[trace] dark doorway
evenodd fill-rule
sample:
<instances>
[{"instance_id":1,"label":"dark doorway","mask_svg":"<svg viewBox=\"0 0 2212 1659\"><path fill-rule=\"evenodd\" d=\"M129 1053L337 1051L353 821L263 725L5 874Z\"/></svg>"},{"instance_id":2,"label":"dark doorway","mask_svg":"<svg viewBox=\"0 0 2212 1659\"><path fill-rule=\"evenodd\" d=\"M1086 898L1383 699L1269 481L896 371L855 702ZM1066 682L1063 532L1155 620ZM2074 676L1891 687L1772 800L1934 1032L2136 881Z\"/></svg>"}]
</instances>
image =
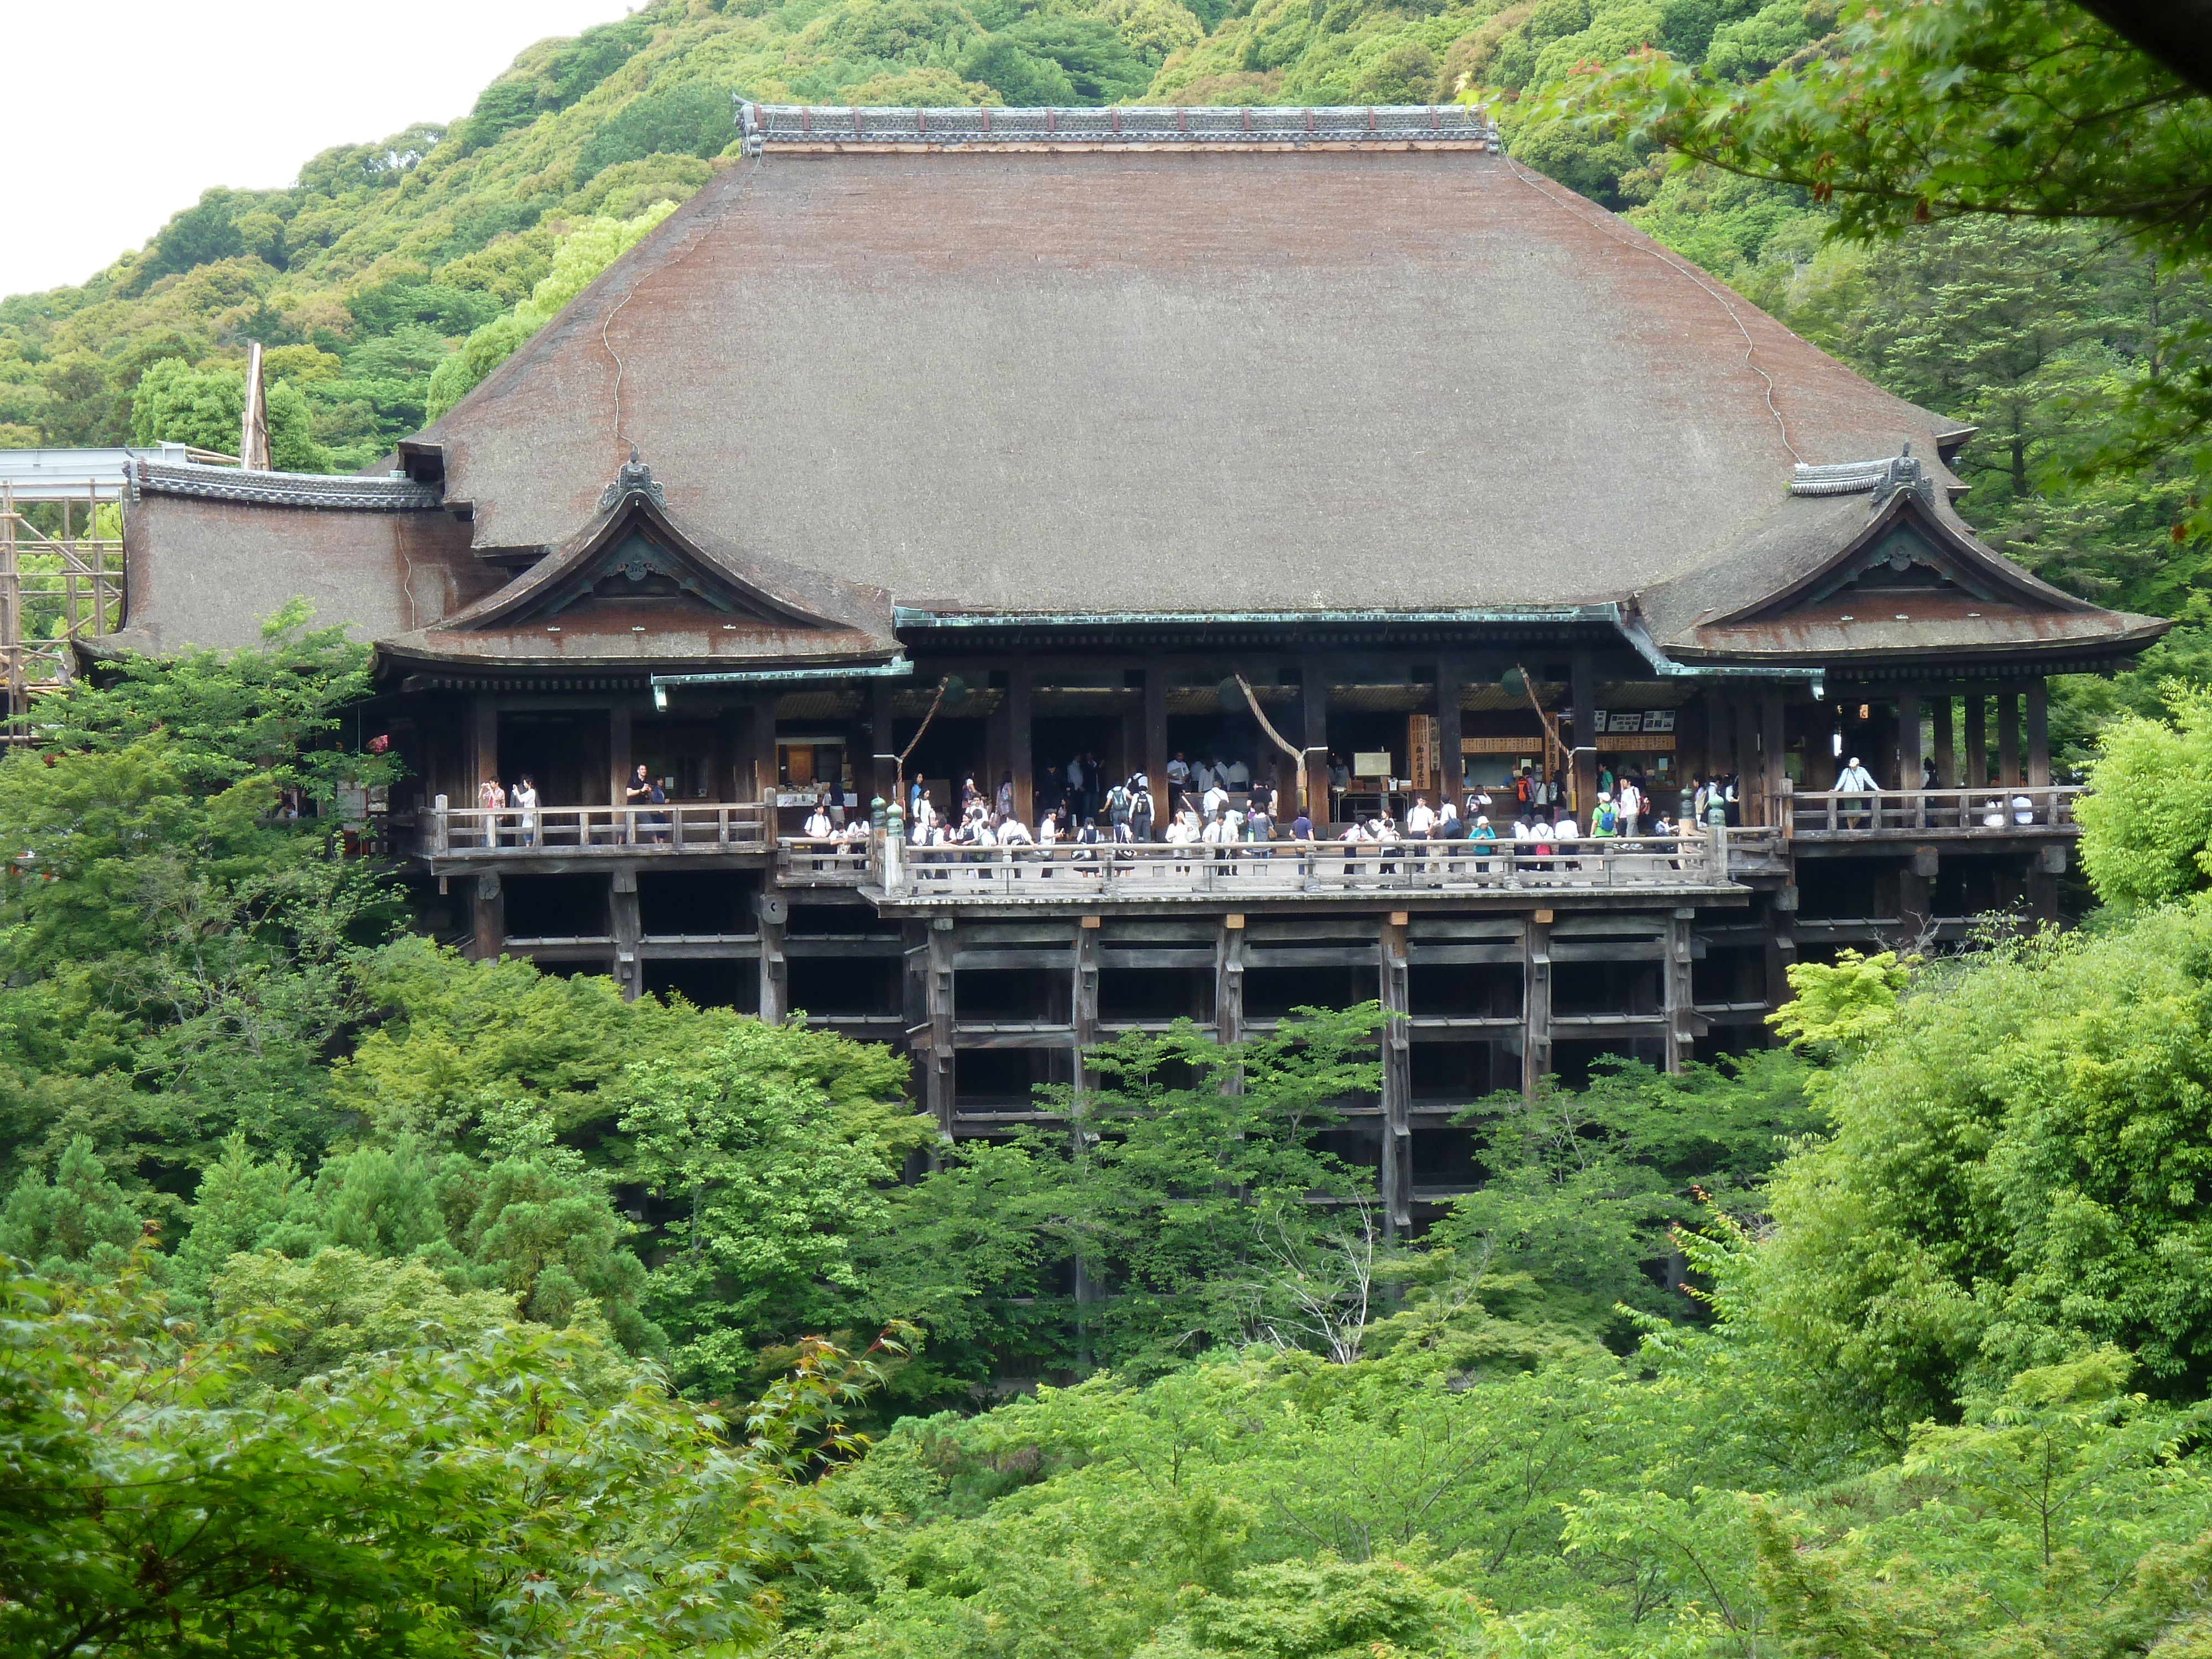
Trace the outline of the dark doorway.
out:
<instances>
[{"instance_id":1,"label":"dark doorway","mask_svg":"<svg viewBox=\"0 0 2212 1659\"><path fill-rule=\"evenodd\" d=\"M984 780L987 769L986 721L980 718L949 718L940 711L904 764L904 776L910 789L917 777L924 780L939 812L957 821L963 780L973 777L979 788L990 793ZM896 721L896 740L901 751L914 742L920 720Z\"/></svg>"},{"instance_id":2,"label":"dark doorway","mask_svg":"<svg viewBox=\"0 0 2212 1659\"><path fill-rule=\"evenodd\" d=\"M640 720L633 726L632 763L646 765L648 777L659 782L671 801L692 801L710 799L715 735L711 722L695 720Z\"/></svg>"},{"instance_id":3,"label":"dark doorway","mask_svg":"<svg viewBox=\"0 0 2212 1659\"><path fill-rule=\"evenodd\" d=\"M606 805L610 783L607 718L601 713L501 713L498 721L498 753L502 781L511 787L526 775L534 780L541 806Z\"/></svg>"},{"instance_id":4,"label":"dark doorway","mask_svg":"<svg viewBox=\"0 0 2212 1659\"><path fill-rule=\"evenodd\" d=\"M1070 761L1079 754L1097 757L1101 777L1092 780L1080 810L1090 816L1098 815L1104 793L1129 775L1129 758L1124 751L1122 720L1113 715L1039 717L1032 721L1032 781L1036 817L1060 804L1072 794L1067 772Z\"/></svg>"}]
</instances>

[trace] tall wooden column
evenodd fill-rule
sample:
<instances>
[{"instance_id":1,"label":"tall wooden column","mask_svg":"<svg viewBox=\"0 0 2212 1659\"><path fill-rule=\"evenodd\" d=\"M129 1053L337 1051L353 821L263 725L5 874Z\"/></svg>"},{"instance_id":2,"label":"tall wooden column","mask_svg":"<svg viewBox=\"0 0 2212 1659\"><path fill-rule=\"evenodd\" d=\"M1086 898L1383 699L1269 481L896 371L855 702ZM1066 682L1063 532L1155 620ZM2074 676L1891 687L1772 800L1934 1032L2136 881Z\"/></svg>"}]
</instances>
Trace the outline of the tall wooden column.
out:
<instances>
[{"instance_id":1,"label":"tall wooden column","mask_svg":"<svg viewBox=\"0 0 2212 1659\"><path fill-rule=\"evenodd\" d=\"M753 697L749 744L751 763L753 799L770 804L767 833L772 840L777 831L772 804L776 795L779 778L775 726L776 694L771 691Z\"/></svg>"},{"instance_id":2,"label":"tall wooden column","mask_svg":"<svg viewBox=\"0 0 2212 1659\"><path fill-rule=\"evenodd\" d=\"M927 940L926 998L929 1047L925 1060L925 1107L937 1118L940 1133L948 1141L953 1137L955 1121L954 980L955 923L951 917L933 917Z\"/></svg>"},{"instance_id":3,"label":"tall wooden column","mask_svg":"<svg viewBox=\"0 0 2212 1659\"><path fill-rule=\"evenodd\" d=\"M1328 678L1321 658L1308 654L1301 662L1301 687L1302 744L1307 754L1308 786L1312 798L1304 804L1318 834L1329 819L1332 810L1328 782Z\"/></svg>"},{"instance_id":4,"label":"tall wooden column","mask_svg":"<svg viewBox=\"0 0 2212 1659\"><path fill-rule=\"evenodd\" d=\"M1917 691L1905 691L1898 696L1897 789L1915 790L1920 787L1922 773L1922 702Z\"/></svg>"},{"instance_id":5,"label":"tall wooden column","mask_svg":"<svg viewBox=\"0 0 2212 1659\"><path fill-rule=\"evenodd\" d=\"M1457 659L1447 658L1439 660L1437 673L1437 715L1440 769L1439 814L1448 801L1456 809L1465 793L1461 698L1462 671Z\"/></svg>"},{"instance_id":6,"label":"tall wooden column","mask_svg":"<svg viewBox=\"0 0 2212 1659\"><path fill-rule=\"evenodd\" d=\"M1755 696L1742 693L1728 708L1733 732L1733 757L1729 769L1737 779L1741 822L1747 826L1760 822L1761 754Z\"/></svg>"},{"instance_id":7,"label":"tall wooden column","mask_svg":"<svg viewBox=\"0 0 2212 1659\"><path fill-rule=\"evenodd\" d=\"M1930 697L1929 705L1933 722L1933 756L1939 785L1947 789L1960 787L1954 743L1954 700L1948 693Z\"/></svg>"},{"instance_id":8,"label":"tall wooden column","mask_svg":"<svg viewBox=\"0 0 2212 1659\"><path fill-rule=\"evenodd\" d=\"M1410 1109L1411 1103L1407 912L1390 912L1379 930L1380 1002L1386 1023L1382 1033L1382 1068L1380 1194L1386 1239L1394 1239L1411 1225L1412 1177Z\"/></svg>"},{"instance_id":9,"label":"tall wooden column","mask_svg":"<svg viewBox=\"0 0 2212 1659\"><path fill-rule=\"evenodd\" d=\"M477 876L473 880L472 936L469 954L471 959L480 961L495 958L501 953L505 938L504 904L501 878L495 871Z\"/></svg>"},{"instance_id":10,"label":"tall wooden column","mask_svg":"<svg viewBox=\"0 0 2212 1659\"><path fill-rule=\"evenodd\" d=\"M885 682L879 680L870 683L870 715L872 757L869 795L863 799L864 809L870 797L880 797L890 805L896 789L896 757L898 750L892 707L892 688ZM907 809L904 801L898 802L902 813Z\"/></svg>"},{"instance_id":11,"label":"tall wooden column","mask_svg":"<svg viewBox=\"0 0 2212 1659\"><path fill-rule=\"evenodd\" d=\"M641 994L643 978L641 947L642 933L637 886L637 875L634 866L617 867L611 874L610 894L610 929L616 953L615 977L625 1000L635 1000Z\"/></svg>"},{"instance_id":12,"label":"tall wooden column","mask_svg":"<svg viewBox=\"0 0 2212 1659\"><path fill-rule=\"evenodd\" d=\"M781 895L763 892L755 900L759 945L758 963L758 1014L763 1023L781 1024L789 1014L788 971L785 945L787 919L787 903Z\"/></svg>"},{"instance_id":13,"label":"tall wooden column","mask_svg":"<svg viewBox=\"0 0 2212 1659\"><path fill-rule=\"evenodd\" d=\"M1536 911L1524 924L1522 951L1522 1088L1524 1096L1533 1100L1552 1067L1551 1007L1552 1004L1552 966L1549 951L1552 911Z\"/></svg>"},{"instance_id":14,"label":"tall wooden column","mask_svg":"<svg viewBox=\"0 0 2212 1659\"><path fill-rule=\"evenodd\" d=\"M633 742L632 711L627 702L617 701L611 704L608 711L609 738L608 747L609 787L608 805L618 807L625 805L625 793L634 763L632 759Z\"/></svg>"},{"instance_id":15,"label":"tall wooden column","mask_svg":"<svg viewBox=\"0 0 2212 1659\"><path fill-rule=\"evenodd\" d=\"M1085 1056L1097 1042L1099 978L1097 951L1101 919L1096 915L1079 916L1075 932L1071 1006L1072 1040L1073 1048L1072 1073L1074 1092L1079 1097L1088 1093L1092 1084Z\"/></svg>"},{"instance_id":16,"label":"tall wooden column","mask_svg":"<svg viewBox=\"0 0 2212 1659\"><path fill-rule=\"evenodd\" d=\"M1168 748L1166 708L1167 670L1156 660L1143 668L1143 764L1155 803L1155 838L1163 836L1174 808L1165 769L1171 757Z\"/></svg>"},{"instance_id":17,"label":"tall wooden column","mask_svg":"<svg viewBox=\"0 0 2212 1659\"><path fill-rule=\"evenodd\" d=\"M1027 824L1035 823L1033 779L1033 737L1031 718L1032 669L1027 660L1017 660L1010 670L1006 705L1006 739L1008 767L1013 776L1013 808L1015 815ZM998 782L994 778L989 788L995 805Z\"/></svg>"},{"instance_id":18,"label":"tall wooden column","mask_svg":"<svg viewBox=\"0 0 2212 1659\"><path fill-rule=\"evenodd\" d=\"M1990 781L1987 748L1987 698L1978 688L1966 694L1961 702L1965 732L1966 773L1961 786L1974 790L1986 789Z\"/></svg>"},{"instance_id":19,"label":"tall wooden column","mask_svg":"<svg viewBox=\"0 0 2212 1659\"><path fill-rule=\"evenodd\" d=\"M1776 804L1788 781L1786 764L1786 708L1779 690L1764 690L1759 697L1761 767L1760 776L1760 823L1774 823L1778 809Z\"/></svg>"},{"instance_id":20,"label":"tall wooden column","mask_svg":"<svg viewBox=\"0 0 2212 1659\"><path fill-rule=\"evenodd\" d=\"M1574 707L1571 767L1573 808L1582 828L1587 832L1595 811L1596 768L1595 745L1597 738L1595 675L1590 653L1577 651L1571 662L1571 694Z\"/></svg>"},{"instance_id":21,"label":"tall wooden column","mask_svg":"<svg viewBox=\"0 0 2212 1659\"><path fill-rule=\"evenodd\" d=\"M465 798L452 803L456 806L475 807L478 803L478 790L484 781L499 777L498 728L498 708L496 699L488 694L475 694L469 698L469 746L471 759L471 773Z\"/></svg>"},{"instance_id":22,"label":"tall wooden column","mask_svg":"<svg viewBox=\"0 0 2212 1659\"><path fill-rule=\"evenodd\" d=\"M1213 1013L1217 1040L1225 1046L1241 1042L1244 1034L1243 988L1246 960L1245 918L1240 913L1224 915L1217 933L1216 966ZM1231 1092L1241 1092L1241 1080L1231 1085Z\"/></svg>"},{"instance_id":23,"label":"tall wooden column","mask_svg":"<svg viewBox=\"0 0 2212 1659\"><path fill-rule=\"evenodd\" d=\"M1810 791L1826 791L1832 789L1844 758L1837 753L1841 719L1834 702L1823 702L1812 708L1808 732L1805 787Z\"/></svg>"},{"instance_id":24,"label":"tall wooden column","mask_svg":"<svg viewBox=\"0 0 2212 1659\"><path fill-rule=\"evenodd\" d=\"M924 1109L936 1114L937 1099L929 988L932 923L929 919L905 921L901 926L902 956L901 981L902 1013L914 1088ZM941 1164L939 1150L929 1153L929 1167L933 1170Z\"/></svg>"},{"instance_id":25,"label":"tall wooden column","mask_svg":"<svg viewBox=\"0 0 2212 1659\"><path fill-rule=\"evenodd\" d=\"M1667 1029L1665 1069L1672 1075L1685 1071L1693 1060L1696 1028L1693 982L1694 945L1692 931L1695 910L1686 908L1674 909L1668 922L1665 937L1662 994Z\"/></svg>"},{"instance_id":26,"label":"tall wooden column","mask_svg":"<svg viewBox=\"0 0 2212 1659\"><path fill-rule=\"evenodd\" d=\"M2036 787L2048 786L2051 781L2051 762L2046 682L2039 678L2028 683L2026 694L2027 735L2027 783Z\"/></svg>"},{"instance_id":27,"label":"tall wooden column","mask_svg":"<svg viewBox=\"0 0 2212 1659\"><path fill-rule=\"evenodd\" d=\"M2008 788L2018 787L2021 781L2020 738L2019 697L2017 691L2002 690L1997 697L1999 772L2001 785Z\"/></svg>"}]
</instances>

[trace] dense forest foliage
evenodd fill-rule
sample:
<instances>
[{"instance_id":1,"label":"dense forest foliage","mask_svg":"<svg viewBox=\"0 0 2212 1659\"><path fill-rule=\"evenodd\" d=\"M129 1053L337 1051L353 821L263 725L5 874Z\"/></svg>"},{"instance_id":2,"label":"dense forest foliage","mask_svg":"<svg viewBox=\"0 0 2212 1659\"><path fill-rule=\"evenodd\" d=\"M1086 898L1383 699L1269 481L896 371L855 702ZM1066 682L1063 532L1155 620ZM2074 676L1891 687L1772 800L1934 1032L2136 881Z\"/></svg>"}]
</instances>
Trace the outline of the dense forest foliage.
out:
<instances>
[{"instance_id":1,"label":"dense forest foliage","mask_svg":"<svg viewBox=\"0 0 2212 1659\"><path fill-rule=\"evenodd\" d=\"M2188 695L2180 726L2130 716L2106 734L2086 858L2108 906L2091 926L1924 964L1851 957L1795 970L1783 1048L1674 1079L1621 1065L1586 1088L1468 1103L1483 1183L1414 1242L1378 1237L1371 1171L1334 1155L1330 1129L1378 1084L1376 1007L1314 1011L1234 1048L1188 1025L1108 1046L1066 1130L943 1146L889 1051L502 961L473 963L405 931L402 896L282 799L375 773L342 718L366 671L363 648L289 617L258 652L137 663L62 700L46 745L0 760L0 1629L10 1650L56 1655L774 1651L798 1656L1832 1655L2204 1652L2212 1565L2212 817L2172 779L2212 776L2212 711Z\"/></svg>"}]
</instances>

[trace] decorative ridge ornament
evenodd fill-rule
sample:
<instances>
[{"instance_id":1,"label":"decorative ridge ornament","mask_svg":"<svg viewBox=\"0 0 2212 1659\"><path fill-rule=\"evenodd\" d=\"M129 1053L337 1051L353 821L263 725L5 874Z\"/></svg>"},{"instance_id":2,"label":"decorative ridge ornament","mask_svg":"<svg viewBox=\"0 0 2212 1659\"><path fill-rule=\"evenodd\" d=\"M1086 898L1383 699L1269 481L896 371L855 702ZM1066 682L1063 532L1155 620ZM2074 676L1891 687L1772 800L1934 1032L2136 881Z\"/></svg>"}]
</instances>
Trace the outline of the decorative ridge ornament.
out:
<instances>
[{"instance_id":1,"label":"decorative ridge ornament","mask_svg":"<svg viewBox=\"0 0 2212 1659\"><path fill-rule=\"evenodd\" d=\"M1912 455L1909 440L1899 456L1866 461L1814 465L1797 465L1790 488L1792 495L1810 496L1871 494L1869 516L1879 513L1897 494L1910 493L1931 507L1935 501L1935 482L1920 459Z\"/></svg>"},{"instance_id":2,"label":"decorative ridge ornament","mask_svg":"<svg viewBox=\"0 0 2212 1659\"><path fill-rule=\"evenodd\" d=\"M907 146L933 149L1178 148L1277 149L1334 145L1405 145L1497 150L1499 131L1484 107L1461 104L1356 106L861 107L763 104L738 98L736 115L744 153L751 157L785 143L817 149L844 145Z\"/></svg>"},{"instance_id":3,"label":"decorative ridge ornament","mask_svg":"<svg viewBox=\"0 0 2212 1659\"><path fill-rule=\"evenodd\" d=\"M641 495L664 512L668 508L663 486L653 479L650 467L640 460L637 450L634 445L630 448L629 460L619 468L617 475L603 493L599 504L602 512L611 509L631 495Z\"/></svg>"}]
</instances>

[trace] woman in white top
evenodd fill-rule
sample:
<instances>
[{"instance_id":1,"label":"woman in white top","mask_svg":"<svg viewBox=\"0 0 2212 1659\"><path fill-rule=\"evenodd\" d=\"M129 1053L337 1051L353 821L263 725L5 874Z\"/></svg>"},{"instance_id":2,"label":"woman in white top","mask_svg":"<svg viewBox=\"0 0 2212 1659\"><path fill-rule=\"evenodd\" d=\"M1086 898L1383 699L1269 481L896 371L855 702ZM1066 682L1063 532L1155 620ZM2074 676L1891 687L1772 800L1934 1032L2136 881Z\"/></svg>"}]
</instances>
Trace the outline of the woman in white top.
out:
<instances>
[{"instance_id":1,"label":"woman in white top","mask_svg":"<svg viewBox=\"0 0 2212 1659\"><path fill-rule=\"evenodd\" d=\"M524 774L509 798L509 805L520 810L519 823L523 844L534 846L537 842L537 810L539 805L539 798L532 775Z\"/></svg>"}]
</instances>

